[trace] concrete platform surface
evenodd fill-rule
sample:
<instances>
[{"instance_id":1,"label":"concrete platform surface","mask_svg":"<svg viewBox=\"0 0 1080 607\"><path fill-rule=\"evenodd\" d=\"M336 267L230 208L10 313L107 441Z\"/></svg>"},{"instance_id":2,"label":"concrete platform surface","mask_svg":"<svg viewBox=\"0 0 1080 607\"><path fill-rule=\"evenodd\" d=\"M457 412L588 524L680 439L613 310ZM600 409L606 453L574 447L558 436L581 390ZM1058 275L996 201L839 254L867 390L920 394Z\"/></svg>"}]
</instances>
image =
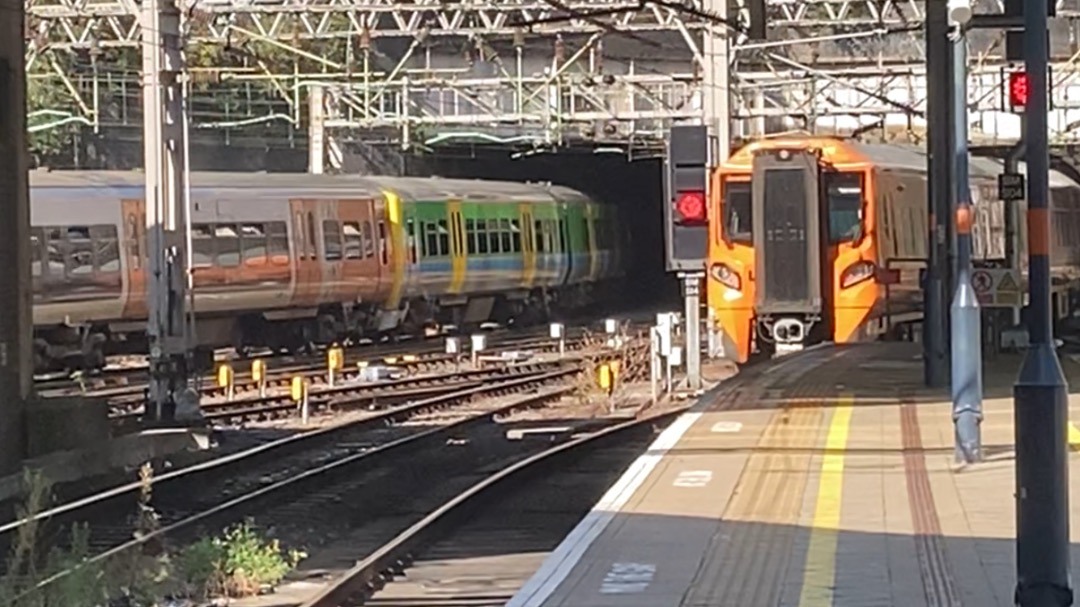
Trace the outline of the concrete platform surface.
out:
<instances>
[{"instance_id":1,"label":"concrete platform surface","mask_svg":"<svg viewBox=\"0 0 1080 607\"><path fill-rule=\"evenodd\" d=\"M1015 579L1013 441L1011 388L1020 357L1004 356L986 362L985 420L982 425L986 462L967 467L955 463L950 405L946 393L923 389L920 352L914 344L868 344L808 351L750 371L707 394L689 412L673 423L609 491L509 603L508 607L825 607L1012 606ZM1080 579L1080 508L1073 507L1073 579ZM1072 462L1072 504L1080 505L1080 462ZM1062 357L1073 386L1080 386L1080 364ZM1071 419L1080 419L1080 394L1070 397ZM1070 433L1080 445L1080 430Z\"/></svg>"}]
</instances>

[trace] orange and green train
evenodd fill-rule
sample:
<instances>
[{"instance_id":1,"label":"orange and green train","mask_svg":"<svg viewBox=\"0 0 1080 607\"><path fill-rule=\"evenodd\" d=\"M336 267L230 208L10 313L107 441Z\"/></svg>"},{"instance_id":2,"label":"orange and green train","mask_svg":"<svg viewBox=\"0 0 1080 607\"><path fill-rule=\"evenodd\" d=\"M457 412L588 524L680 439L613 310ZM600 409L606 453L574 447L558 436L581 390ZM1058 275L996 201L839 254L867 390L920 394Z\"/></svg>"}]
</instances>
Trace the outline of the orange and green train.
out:
<instances>
[{"instance_id":1,"label":"orange and green train","mask_svg":"<svg viewBox=\"0 0 1080 607\"><path fill-rule=\"evenodd\" d=\"M474 326L486 321L505 323L545 317L589 305L606 294L623 274L624 233L616 209L570 189L553 185L448 179L279 174L193 173L191 180L192 255L198 339L205 346L267 347L287 350L403 332L415 334L438 325ZM81 171L37 173L31 175L32 257L36 362L39 369L101 364L112 343L139 343L146 317L146 250L144 184L139 173Z\"/></svg>"}]
</instances>

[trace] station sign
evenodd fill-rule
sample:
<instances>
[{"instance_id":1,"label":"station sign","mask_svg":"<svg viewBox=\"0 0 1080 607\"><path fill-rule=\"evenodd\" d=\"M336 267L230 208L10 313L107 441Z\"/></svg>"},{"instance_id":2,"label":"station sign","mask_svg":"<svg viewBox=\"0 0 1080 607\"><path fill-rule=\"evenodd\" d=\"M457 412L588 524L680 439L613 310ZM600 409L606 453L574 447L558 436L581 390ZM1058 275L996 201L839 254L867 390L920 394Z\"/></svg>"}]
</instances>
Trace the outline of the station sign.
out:
<instances>
[{"instance_id":1,"label":"station sign","mask_svg":"<svg viewBox=\"0 0 1080 607\"><path fill-rule=\"evenodd\" d=\"M1025 176L1021 174L1009 173L1003 173L998 176L998 198L1003 201L1008 202L1016 202L1026 200L1026 183Z\"/></svg>"},{"instance_id":2,"label":"station sign","mask_svg":"<svg viewBox=\"0 0 1080 607\"><path fill-rule=\"evenodd\" d=\"M972 275L972 285L981 306L986 307L1016 308L1023 306L1024 294L1020 280L1020 273L1013 269L976 269Z\"/></svg>"}]
</instances>

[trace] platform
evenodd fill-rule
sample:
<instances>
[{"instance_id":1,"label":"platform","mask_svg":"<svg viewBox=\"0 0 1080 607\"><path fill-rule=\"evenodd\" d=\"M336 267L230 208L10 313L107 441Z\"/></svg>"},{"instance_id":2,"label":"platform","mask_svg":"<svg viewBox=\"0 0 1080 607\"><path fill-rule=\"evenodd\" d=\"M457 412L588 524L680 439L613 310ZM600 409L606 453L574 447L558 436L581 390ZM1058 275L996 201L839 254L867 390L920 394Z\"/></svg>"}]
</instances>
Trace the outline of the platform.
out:
<instances>
[{"instance_id":1,"label":"platform","mask_svg":"<svg viewBox=\"0 0 1080 607\"><path fill-rule=\"evenodd\" d=\"M950 406L945 392L922 389L922 364L917 344L881 344L810 350L733 379L702 398L690 412L677 419L626 472L509 603L507 607L893 607L950 606L985 607L1014 605L1014 466L1011 387L1020 361L1018 355L986 361L985 419L982 425L986 462L968 468L955 463ZM1073 580L1080 580L1080 516L1080 461L1071 462L1072 490ZM1062 356L1074 393L1080 385L1080 363ZM1080 394L1070 396L1070 419L1080 420Z\"/></svg>"}]
</instances>

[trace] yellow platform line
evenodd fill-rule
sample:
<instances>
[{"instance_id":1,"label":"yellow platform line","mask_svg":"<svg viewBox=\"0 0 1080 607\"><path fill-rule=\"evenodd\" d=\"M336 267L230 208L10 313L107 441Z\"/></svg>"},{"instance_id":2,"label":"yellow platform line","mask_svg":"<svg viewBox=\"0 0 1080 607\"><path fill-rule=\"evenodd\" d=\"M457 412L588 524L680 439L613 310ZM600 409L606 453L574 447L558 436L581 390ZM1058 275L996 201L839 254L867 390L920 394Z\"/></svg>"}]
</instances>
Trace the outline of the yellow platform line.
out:
<instances>
[{"instance_id":1,"label":"yellow platform line","mask_svg":"<svg viewBox=\"0 0 1080 607\"><path fill-rule=\"evenodd\" d=\"M798 607L831 607L833 603L835 576L835 562L840 524L841 506L845 452L847 444L854 399L852 395L844 395L837 401L829 428L822 465L803 582Z\"/></svg>"},{"instance_id":2,"label":"yellow platform line","mask_svg":"<svg viewBox=\"0 0 1080 607\"><path fill-rule=\"evenodd\" d=\"M1071 420L1068 425L1068 443L1070 450L1076 451L1080 451L1080 429Z\"/></svg>"}]
</instances>

